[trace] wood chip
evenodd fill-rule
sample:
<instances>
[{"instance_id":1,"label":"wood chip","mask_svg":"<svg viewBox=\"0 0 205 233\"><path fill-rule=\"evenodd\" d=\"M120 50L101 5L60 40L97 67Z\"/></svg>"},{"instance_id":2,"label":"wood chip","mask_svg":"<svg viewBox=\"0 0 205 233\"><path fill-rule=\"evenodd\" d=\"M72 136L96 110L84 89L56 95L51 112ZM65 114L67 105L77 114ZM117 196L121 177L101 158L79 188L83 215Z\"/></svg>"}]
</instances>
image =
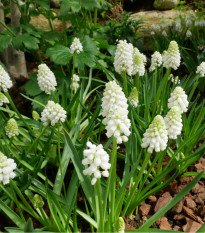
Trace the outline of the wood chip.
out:
<instances>
[{"instance_id":1,"label":"wood chip","mask_svg":"<svg viewBox=\"0 0 205 233\"><path fill-rule=\"evenodd\" d=\"M159 210L172 199L172 197L169 192L165 192L162 196L162 197L159 198L154 209L155 214L158 210Z\"/></svg>"},{"instance_id":2,"label":"wood chip","mask_svg":"<svg viewBox=\"0 0 205 233\"><path fill-rule=\"evenodd\" d=\"M183 200L180 200L172 209L171 211L174 213L178 214L182 212L183 204Z\"/></svg>"},{"instance_id":3,"label":"wood chip","mask_svg":"<svg viewBox=\"0 0 205 233\"><path fill-rule=\"evenodd\" d=\"M170 230L171 230L171 226L170 223L169 223L167 218L165 217L161 217L160 222L159 228L161 229Z\"/></svg>"},{"instance_id":4,"label":"wood chip","mask_svg":"<svg viewBox=\"0 0 205 233\"><path fill-rule=\"evenodd\" d=\"M151 202L149 203L153 203L157 201L157 200L156 196L151 195L151 196L148 197L148 200Z\"/></svg>"},{"instance_id":5,"label":"wood chip","mask_svg":"<svg viewBox=\"0 0 205 233\"><path fill-rule=\"evenodd\" d=\"M195 215L193 211L194 210L192 210L185 206L183 206L183 210L184 214L188 215L187 216L200 223L203 224L203 223L202 219L198 216Z\"/></svg>"},{"instance_id":6,"label":"wood chip","mask_svg":"<svg viewBox=\"0 0 205 233\"><path fill-rule=\"evenodd\" d=\"M196 208L196 204L195 201L194 201L189 197L185 197L185 203L187 207L191 209L195 209Z\"/></svg>"},{"instance_id":7,"label":"wood chip","mask_svg":"<svg viewBox=\"0 0 205 233\"><path fill-rule=\"evenodd\" d=\"M140 213L144 216L148 215L151 209L151 205L147 204L143 202L140 206L139 209Z\"/></svg>"},{"instance_id":8,"label":"wood chip","mask_svg":"<svg viewBox=\"0 0 205 233\"><path fill-rule=\"evenodd\" d=\"M182 227L182 228L184 232L196 232L202 225L203 224L199 224L199 223L192 220L188 218L186 218L187 224Z\"/></svg>"}]
</instances>

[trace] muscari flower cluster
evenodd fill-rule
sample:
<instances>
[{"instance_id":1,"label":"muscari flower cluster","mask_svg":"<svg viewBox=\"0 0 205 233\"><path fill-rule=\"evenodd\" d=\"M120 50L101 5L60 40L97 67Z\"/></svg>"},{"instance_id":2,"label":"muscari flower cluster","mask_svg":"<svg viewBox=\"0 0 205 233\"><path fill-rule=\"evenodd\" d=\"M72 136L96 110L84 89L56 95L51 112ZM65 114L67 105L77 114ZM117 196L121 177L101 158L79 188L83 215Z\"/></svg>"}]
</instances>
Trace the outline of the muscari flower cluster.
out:
<instances>
[{"instance_id":1,"label":"muscari flower cluster","mask_svg":"<svg viewBox=\"0 0 205 233\"><path fill-rule=\"evenodd\" d=\"M157 152L165 150L167 145L168 139L168 134L163 117L159 115L156 115L149 127L143 135L142 144L141 143L142 148L147 148L148 146L148 152L151 153L152 153L154 149Z\"/></svg>"},{"instance_id":2,"label":"muscari flower cluster","mask_svg":"<svg viewBox=\"0 0 205 233\"><path fill-rule=\"evenodd\" d=\"M57 84L56 79L54 73L50 70L46 64L42 64L38 66L38 72L37 76L38 84L41 90L45 92L47 94L51 94L51 91L55 91Z\"/></svg>"},{"instance_id":3,"label":"muscari flower cluster","mask_svg":"<svg viewBox=\"0 0 205 233\"><path fill-rule=\"evenodd\" d=\"M78 75L74 74L73 77L73 81L71 85L71 89L75 91L73 92L76 92L79 86L79 82L80 80Z\"/></svg>"},{"instance_id":4,"label":"muscari flower cluster","mask_svg":"<svg viewBox=\"0 0 205 233\"><path fill-rule=\"evenodd\" d=\"M139 76L143 76L145 72L145 70L146 56L144 54L140 53L140 51L136 48L134 48L133 57L133 68L132 75L139 74Z\"/></svg>"},{"instance_id":5,"label":"muscari flower cluster","mask_svg":"<svg viewBox=\"0 0 205 233\"><path fill-rule=\"evenodd\" d=\"M156 69L154 68L161 66L162 62L162 55L157 51L155 51L153 55L151 57L151 65L149 70L152 71Z\"/></svg>"},{"instance_id":6,"label":"muscari flower cluster","mask_svg":"<svg viewBox=\"0 0 205 233\"><path fill-rule=\"evenodd\" d=\"M175 71L180 65L180 61L181 59L179 50L178 45L176 41L171 41L169 45L169 46L168 50L164 52L163 57L163 66L168 69L169 68L173 68Z\"/></svg>"},{"instance_id":7,"label":"muscari flower cluster","mask_svg":"<svg viewBox=\"0 0 205 233\"><path fill-rule=\"evenodd\" d=\"M171 94L170 98L168 100L168 107L171 108L174 106L178 106L180 111L180 113L186 112L187 110L188 105L189 103L187 99L187 96L183 89L181 87L177 86Z\"/></svg>"},{"instance_id":8,"label":"muscari flower cluster","mask_svg":"<svg viewBox=\"0 0 205 233\"><path fill-rule=\"evenodd\" d=\"M41 121L42 121L44 126L46 126L50 123L53 127L56 123L61 122L65 122L66 116L66 112L59 104L52 101L48 101L48 103L41 114Z\"/></svg>"},{"instance_id":9,"label":"muscari flower cluster","mask_svg":"<svg viewBox=\"0 0 205 233\"><path fill-rule=\"evenodd\" d=\"M19 135L18 127L17 123L15 119L12 118L8 120L7 124L5 130L6 128L6 135L10 138L14 137L15 136Z\"/></svg>"},{"instance_id":10,"label":"muscari flower cluster","mask_svg":"<svg viewBox=\"0 0 205 233\"><path fill-rule=\"evenodd\" d=\"M172 83L176 84L180 84L180 80L178 76L174 77L173 73L172 75L171 73L168 78L169 81L170 79Z\"/></svg>"},{"instance_id":11,"label":"muscari flower cluster","mask_svg":"<svg viewBox=\"0 0 205 233\"><path fill-rule=\"evenodd\" d=\"M134 88L131 90L130 96L129 94L129 99L131 103L134 107L137 107L139 102L138 96L138 92L136 87L132 87Z\"/></svg>"},{"instance_id":12,"label":"muscari flower cluster","mask_svg":"<svg viewBox=\"0 0 205 233\"><path fill-rule=\"evenodd\" d=\"M189 30L187 30L186 35L187 38L190 38L192 35L191 31Z\"/></svg>"},{"instance_id":13,"label":"muscari flower cluster","mask_svg":"<svg viewBox=\"0 0 205 233\"><path fill-rule=\"evenodd\" d=\"M205 77L205 62L202 62L197 68L197 69L196 73L200 75L201 77Z\"/></svg>"},{"instance_id":14,"label":"muscari flower cluster","mask_svg":"<svg viewBox=\"0 0 205 233\"><path fill-rule=\"evenodd\" d=\"M80 38L77 38L75 37L70 47L71 54L74 54L76 52L78 54L83 51L83 47L79 39Z\"/></svg>"},{"instance_id":15,"label":"muscari flower cluster","mask_svg":"<svg viewBox=\"0 0 205 233\"><path fill-rule=\"evenodd\" d=\"M32 116L34 120L38 121L40 118L39 114L37 113L39 112L33 111L32 112Z\"/></svg>"},{"instance_id":16,"label":"muscari flower cluster","mask_svg":"<svg viewBox=\"0 0 205 233\"><path fill-rule=\"evenodd\" d=\"M108 153L104 150L102 145L101 144L97 146L91 143L92 142L87 142L87 147L90 149L85 149L83 153L83 155L86 157L82 160L82 164L85 165L89 165L87 166L89 167L82 171L84 175L93 175L93 177L91 181L92 186L93 185L96 183L97 179L101 178L101 175L105 177L108 177L109 175L109 170L111 166L111 165L109 162L109 157Z\"/></svg>"},{"instance_id":17,"label":"muscari flower cluster","mask_svg":"<svg viewBox=\"0 0 205 233\"><path fill-rule=\"evenodd\" d=\"M128 141L128 136L130 135L130 131L129 129L131 124L129 119L128 118L128 107L127 100L123 92L121 87L114 81L111 81L106 84L106 87L103 94L102 103L102 116L104 117L103 122L106 126L107 133L106 134L108 138L112 136L113 136L117 139L117 143L120 144L124 142Z\"/></svg>"},{"instance_id":18,"label":"muscari flower cluster","mask_svg":"<svg viewBox=\"0 0 205 233\"><path fill-rule=\"evenodd\" d=\"M8 74L0 64L0 91L3 90L5 92L9 91L7 90L10 89L12 86L12 82L10 76Z\"/></svg>"},{"instance_id":19,"label":"muscari flower cluster","mask_svg":"<svg viewBox=\"0 0 205 233\"><path fill-rule=\"evenodd\" d=\"M133 64L133 49L134 49L132 44L127 42L126 40L120 40L117 46L117 49L115 54L114 63L114 67L116 72L120 74L121 74L126 71L128 75L132 76Z\"/></svg>"},{"instance_id":20,"label":"muscari flower cluster","mask_svg":"<svg viewBox=\"0 0 205 233\"><path fill-rule=\"evenodd\" d=\"M0 93L0 106L3 106L4 102L5 104L9 103L9 101L7 97L2 93Z\"/></svg>"},{"instance_id":21,"label":"muscari flower cluster","mask_svg":"<svg viewBox=\"0 0 205 233\"><path fill-rule=\"evenodd\" d=\"M9 183L10 182L10 178L12 179L16 176L14 172L13 172L16 168L16 164L13 159L7 158L1 151L0 153L0 183L1 181L4 185Z\"/></svg>"},{"instance_id":22,"label":"muscari flower cluster","mask_svg":"<svg viewBox=\"0 0 205 233\"><path fill-rule=\"evenodd\" d=\"M181 134L182 126L182 119L179 107L177 106L173 106L167 114L164 119L167 131L168 131L168 137L171 139L175 139L178 137L176 136Z\"/></svg>"}]
</instances>

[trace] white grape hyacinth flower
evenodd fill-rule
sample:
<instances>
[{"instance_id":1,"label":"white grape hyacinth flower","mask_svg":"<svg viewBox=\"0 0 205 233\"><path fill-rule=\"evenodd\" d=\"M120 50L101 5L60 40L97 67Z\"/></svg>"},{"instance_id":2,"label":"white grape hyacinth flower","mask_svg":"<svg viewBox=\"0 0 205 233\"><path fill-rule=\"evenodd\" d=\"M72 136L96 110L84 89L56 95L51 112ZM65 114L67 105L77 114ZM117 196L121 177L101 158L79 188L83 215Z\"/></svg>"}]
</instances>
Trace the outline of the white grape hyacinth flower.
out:
<instances>
[{"instance_id":1,"label":"white grape hyacinth flower","mask_svg":"<svg viewBox=\"0 0 205 233\"><path fill-rule=\"evenodd\" d=\"M120 40L117 46L117 47L114 59L114 67L116 72L120 74L121 74L126 71L126 73L130 76L132 75L133 65L133 46L131 43L127 43L127 41L125 40Z\"/></svg>"},{"instance_id":2,"label":"white grape hyacinth flower","mask_svg":"<svg viewBox=\"0 0 205 233\"><path fill-rule=\"evenodd\" d=\"M130 121L128 117L128 107L127 100L124 93L123 92L121 87L114 81L111 81L106 84L106 87L103 94L102 103L102 116L104 117L103 122L106 126L107 133L106 134L108 138L112 136L114 136L117 140L117 144L128 141L128 137L131 133L129 129L131 125Z\"/></svg>"},{"instance_id":3,"label":"white grape hyacinth flower","mask_svg":"<svg viewBox=\"0 0 205 233\"><path fill-rule=\"evenodd\" d=\"M3 106L3 104L8 104L9 102L8 98L2 93L0 93L0 106Z\"/></svg>"},{"instance_id":4,"label":"white grape hyacinth flower","mask_svg":"<svg viewBox=\"0 0 205 233\"><path fill-rule=\"evenodd\" d=\"M78 75L74 74L73 77L73 81L71 85L71 89L74 90L75 94L76 92L79 87L79 83L80 79Z\"/></svg>"},{"instance_id":5,"label":"white grape hyacinth flower","mask_svg":"<svg viewBox=\"0 0 205 233\"><path fill-rule=\"evenodd\" d=\"M156 67L160 67L162 64L162 55L157 51L155 51L153 55L152 53L151 60L151 65L149 70L152 71L156 69Z\"/></svg>"},{"instance_id":6,"label":"white grape hyacinth flower","mask_svg":"<svg viewBox=\"0 0 205 233\"><path fill-rule=\"evenodd\" d=\"M101 178L101 175L105 177L108 177L109 175L109 170L111 166L111 165L109 162L109 154L104 150L102 145L101 144L97 146L88 141L87 143L87 147L90 149L86 149L83 151L83 155L86 157L82 160L82 164L85 165L89 165L87 166L89 167L82 171L84 175L93 175L93 177L91 181L92 186L93 185L96 183L97 179Z\"/></svg>"},{"instance_id":7,"label":"white grape hyacinth flower","mask_svg":"<svg viewBox=\"0 0 205 233\"><path fill-rule=\"evenodd\" d=\"M42 121L44 126L46 126L50 123L53 127L56 123L61 122L65 122L66 116L66 111L60 106L61 105L52 101L48 101L48 103L41 114L41 121Z\"/></svg>"},{"instance_id":8,"label":"white grape hyacinth flower","mask_svg":"<svg viewBox=\"0 0 205 233\"><path fill-rule=\"evenodd\" d=\"M51 94L51 91L55 91L57 84L56 79L54 74L49 68L46 64L40 64L38 67L38 71L37 78L38 84L41 90L43 91L47 94Z\"/></svg>"},{"instance_id":9,"label":"white grape hyacinth flower","mask_svg":"<svg viewBox=\"0 0 205 233\"><path fill-rule=\"evenodd\" d=\"M132 75L134 75L138 73L140 75L138 76L143 76L145 73L145 65L147 60L145 55L141 53L140 52L137 48L134 48L133 57L133 68Z\"/></svg>"},{"instance_id":10,"label":"white grape hyacinth flower","mask_svg":"<svg viewBox=\"0 0 205 233\"><path fill-rule=\"evenodd\" d=\"M0 64L0 91L4 90L2 91L7 92L12 86L13 85L10 77L8 74Z\"/></svg>"},{"instance_id":11,"label":"white grape hyacinth flower","mask_svg":"<svg viewBox=\"0 0 205 233\"><path fill-rule=\"evenodd\" d=\"M6 135L10 138L11 138L15 136L19 135L19 132L17 123L15 119L12 118L8 120L7 124L5 130L6 128Z\"/></svg>"},{"instance_id":12,"label":"white grape hyacinth flower","mask_svg":"<svg viewBox=\"0 0 205 233\"><path fill-rule=\"evenodd\" d=\"M177 86L171 94L170 98L168 100L168 108L172 108L174 106L178 106L180 110L180 113L187 112L187 108L189 104L188 99L187 101L187 96L185 92L181 87Z\"/></svg>"},{"instance_id":13,"label":"white grape hyacinth flower","mask_svg":"<svg viewBox=\"0 0 205 233\"><path fill-rule=\"evenodd\" d=\"M137 107L139 102L138 93L138 92L136 87L133 87L131 92L129 96L129 99L131 103L134 107Z\"/></svg>"},{"instance_id":14,"label":"white grape hyacinth flower","mask_svg":"<svg viewBox=\"0 0 205 233\"><path fill-rule=\"evenodd\" d=\"M147 148L148 146L148 148L147 152L152 153L154 149L156 152L163 151L166 149L168 140L168 134L163 117L160 115L156 115L149 127L143 135L144 136L142 140L143 143L141 144L142 148Z\"/></svg>"},{"instance_id":15,"label":"white grape hyacinth flower","mask_svg":"<svg viewBox=\"0 0 205 233\"><path fill-rule=\"evenodd\" d=\"M178 135L182 134L181 133L182 127L182 119L179 107L177 106L173 106L167 114L164 119L165 123L168 133L168 137L171 139L176 139Z\"/></svg>"},{"instance_id":16,"label":"white grape hyacinth flower","mask_svg":"<svg viewBox=\"0 0 205 233\"><path fill-rule=\"evenodd\" d=\"M173 68L175 71L180 65L181 58L177 42L175 41L171 41L169 45L169 47L167 51L163 54L163 66L168 69L169 68Z\"/></svg>"},{"instance_id":17,"label":"white grape hyacinth flower","mask_svg":"<svg viewBox=\"0 0 205 233\"><path fill-rule=\"evenodd\" d=\"M7 158L1 151L0 153L0 183L1 181L4 185L9 183L11 178L12 180L16 175L13 171L17 168L16 164L13 159Z\"/></svg>"},{"instance_id":18,"label":"white grape hyacinth flower","mask_svg":"<svg viewBox=\"0 0 205 233\"><path fill-rule=\"evenodd\" d=\"M196 73L200 75L201 77L205 77L205 62L202 62L197 68L197 69Z\"/></svg>"},{"instance_id":19,"label":"white grape hyacinth flower","mask_svg":"<svg viewBox=\"0 0 205 233\"><path fill-rule=\"evenodd\" d=\"M71 54L74 54L76 52L78 54L82 52L83 51L83 47L79 39L80 38L77 38L75 37L70 47Z\"/></svg>"},{"instance_id":20,"label":"white grape hyacinth flower","mask_svg":"<svg viewBox=\"0 0 205 233\"><path fill-rule=\"evenodd\" d=\"M187 38L190 38L192 36L192 32L189 30L187 30L186 35Z\"/></svg>"}]
</instances>

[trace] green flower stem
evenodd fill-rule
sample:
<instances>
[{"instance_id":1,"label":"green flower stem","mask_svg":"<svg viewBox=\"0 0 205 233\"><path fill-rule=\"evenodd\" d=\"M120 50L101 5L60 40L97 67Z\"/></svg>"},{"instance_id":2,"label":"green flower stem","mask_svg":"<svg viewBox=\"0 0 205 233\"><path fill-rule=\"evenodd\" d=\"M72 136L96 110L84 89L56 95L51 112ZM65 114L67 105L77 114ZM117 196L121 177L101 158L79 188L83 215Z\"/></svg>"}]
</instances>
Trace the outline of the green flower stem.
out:
<instances>
[{"instance_id":1,"label":"green flower stem","mask_svg":"<svg viewBox=\"0 0 205 233\"><path fill-rule=\"evenodd\" d=\"M101 187L100 179L97 179L97 181L95 185L95 190L97 194L96 201L96 209L98 213L98 216L97 221L98 227L97 232L104 232L104 224L103 213L102 202Z\"/></svg>"},{"instance_id":2,"label":"green flower stem","mask_svg":"<svg viewBox=\"0 0 205 233\"><path fill-rule=\"evenodd\" d=\"M195 83L194 81L194 85L189 96L188 97L188 98L189 103L194 93L198 83L198 81L200 77L200 76L198 73Z\"/></svg>"},{"instance_id":3,"label":"green flower stem","mask_svg":"<svg viewBox=\"0 0 205 233\"><path fill-rule=\"evenodd\" d=\"M59 122L57 127L58 129L58 154L60 167L61 175L62 173L62 165L61 158L60 145L60 124Z\"/></svg>"},{"instance_id":4,"label":"green flower stem","mask_svg":"<svg viewBox=\"0 0 205 233\"><path fill-rule=\"evenodd\" d=\"M95 7L94 14L94 26L98 25L97 24L97 19L98 11Z\"/></svg>"},{"instance_id":5,"label":"green flower stem","mask_svg":"<svg viewBox=\"0 0 205 233\"><path fill-rule=\"evenodd\" d=\"M55 102L58 103L58 100L54 92L51 90L51 94Z\"/></svg>"},{"instance_id":6,"label":"green flower stem","mask_svg":"<svg viewBox=\"0 0 205 233\"><path fill-rule=\"evenodd\" d=\"M8 92L5 92L5 94L9 101L11 106L18 116L22 121L28 129L31 135L33 136L34 135L32 130L25 120L20 113L16 107L11 97Z\"/></svg>"},{"instance_id":7,"label":"green flower stem","mask_svg":"<svg viewBox=\"0 0 205 233\"><path fill-rule=\"evenodd\" d=\"M122 74L124 87L125 96L128 97L127 83L126 71L125 70Z\"/></svg>"},{"instance_id":8,"label":"green flower stem","mask_svg":"<svg viewBox=\"0 0 205 233\"><path fill-rule=\"evenodd\" d=\"M135 84L138 91L139 93L140 83L140 77L138 72L135 76Z\"/></svg>"},{"instance_id":9,"label":"green flower stem","mask_svg":"<svg viewBox=\"0 0 205 233\"><path fill-rule=\"evenodd\" d=\"M111 223L112 225L115 221L115 197L116 181L116 172L117 156L117 140L114 136L113 138L113 146L111 162L111 170L110 175L111 175L110 192L110 198L111 214Z\"/></svg>"},{"instance_id":10,"label":"green flower stem","mask_svg":"<svg viewBox=\"0 0 205 233\"><path fill-rule=\"evenodd\" d=\"M138 176L136 174L136 178L133 183L134 185L131 187L130 194L127 199L127 201L124 208L121 216L124 217L132 200L137 189L138 185L141 180L148 163L150 159L151 153L147 153L146 155L143 163L139 173Z\"/></svg>"},{"instance_id":11,"label":"green flower stem","mask_svg":"<svg viewBox=\"0 0 205 233\"><path fill-rule=\"evenodd\" d=\"M7 26L4 22L0 20L0 24L5 28L6 28L11 35L15 37L16 37L16 34L8 27Z\"/></svg>"},{"instance_id":12,"label":"green flower stem","mask_svg":"<svg viewBox=\"0 0 205 233\"><path fill-rule=\"evenodd\" d=\"M73 77L75 70L75 66L77 55L77 54L75 51L73 58L73 66L71 78L71 87L73 86ZM73 97L73 89L71 88L71 101Z\"/></svg>"},{"instance_id":13,"label":"green flower stem","mask_svg":"<svg viewBox=\"0 0 205 233\"><path fill-rule=\"evenodd\" d=\"M155 88L154 86L155 94L155 101L157 97L157 67L155 67Z\"/></svg>"},{"instance_id":14,"label":"green flower stem","mask_svg":"<svg viewBox=\"0 0 205 233\"><path fill-rule=\"evenodd\" d=\"M111 166L107 183L106 188L104 201L103 212L103 218L104 220L106 216L107 202L109 190L112 190L112 188L110 188L111 180L113 171L113 167L114 165L116 169L116 165L117 149L117 142L115 137L113 137L113 147L111 161ZM109 227L108 225L108 228L113 224L111 223ZM114 186L116 182L117 181L114 181ZM110 231L112 230L110 229L109 229ZM115 162L115 166L114 164ZM110 210L109 212L111 212ZM114 187L115 189L115 186Z\"/></svg>"},{"instance_id":15,"label":"green flower stem","mask_svg":"<svg viewBox=\"0 0 205 233\"><path fill-rule=\"evenodd\" d=\"M160 92L158 96L157 95L157 100L158 102L159 98L161 99L158 110L159 111L157 111L159 115L161 111L161 107L163 106L164 96L166 92L167 86L168 78L171 72L171 68L168 68L166 71L165 75L163 79L160 87L158 88L160 88ZM162 91L162 96L161 94Z\"/></svg>"},{"instance_id":16,"label":"green flower stem","mask_svg":"<svg viewBox=\"0 0 205 233\"><path fill-rule=\"evenodd\" d=\"M34 141L31 146L26 153L28 154L33 148L34 147L36 143L41 137L45 132L48 127L48 125L44 127L42 131Z\"/></svg>"}]
</instances>

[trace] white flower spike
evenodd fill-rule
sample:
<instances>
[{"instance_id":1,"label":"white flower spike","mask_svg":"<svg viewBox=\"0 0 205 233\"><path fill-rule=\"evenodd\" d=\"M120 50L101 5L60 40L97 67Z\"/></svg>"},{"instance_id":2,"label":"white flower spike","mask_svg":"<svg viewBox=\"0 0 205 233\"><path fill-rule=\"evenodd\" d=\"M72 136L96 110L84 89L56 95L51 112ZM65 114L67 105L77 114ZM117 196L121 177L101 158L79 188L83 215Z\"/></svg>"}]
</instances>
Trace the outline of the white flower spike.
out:
<instances>
[{"instance_id":1,"label":"white flower spike","mask_svg":"<svg viewBox=\"0 0 205 233\"><path fill-rule=\"evenodd\" d=\"M180 113L187 112L187 108L189 104L188 99L187 101L187 96L183 89L179 86L174 89L175 90L171 93L171 97L168 100L168 108L172 108L173 106L177 106L179 107Z\"/></svg>"},{"instance_id":2,"label":"white flower spike","mask_svg":"<svg viewBox=\"0 0 205 233\"><path fill-rule=\"evenodd\" d=\"M139 102L138 96L138 92L136 87L133 87L133 88L129 96L129 99L131 103L134 107L137 107Z\"/></svg>"},{"instance_id":3,"label":"white flower spike","mask_svg":"<svg viewBox=\"0 0 205 233\"><path fill-rule=\"evenodd\" d=\"M8 74L0 64L0 91L4 90L2 91L7 92L12 86L13 85L10 77Z\"/></svg>"},{"instance_id":4,"label":"white flower spike","mask_svg":"<svg viewBox=\"0 0 205 233\"><path fill-rule=\"evenodd\" d=\"M93 175L93 177L91 181L91 184L94 185L99 177L100 179L101 177L101 175L105 177L108 177L109 175L109 170L111 166L111 165L109 162L109 157L108 153L104 150L102 145L101 144L97 146L91 143L92 142L87 142L87 145L89 149L84 150L83 155L86 157L82 160L82 164L85 165L89 165L89 167L84 170L83 169L83 174L86 175Z\"/></svg>"},{"instance_id":5,"label":"white flower spike","mask_svg":"<svg viewBox=\"0 0 205 233\"><path fill-rule=\"evenodd\" d=\"M179 107L177 106L173 106L167 114L164 119L165 123L168 133L168 137L171 139L176 139L178 135L182 134L181 133L182 127L182 119Z\"/></svg>"},{"instance_id":6,"label":"white flower spike","mask_svg":"<svg viewBox=\"0 0 205 233\"><path fill-rule=\"evenodd\" d=\"M130 135L130 131L129 129L131 125L130 121L128 118L128 107L127 100L124 93L123 92L121 87L114 81L111 81L106 84L106 87L103 94L102 103L102 115L104 118L103 122L106 126L107 134L106 132L107 137L109 137L114 136L117 140L117 144L128 141L128 136Z\"/></svg>"},{"instance_id":7,"label":"white flower spike","mask_svg":"<svg viewBox=\"0 0 205 233\"><path fill-rule=\"evenodd\" d=\"M163 117L159 115L157 115L153 120L149 127L144 134L144 138L142 140L143 143L141 144L142 148L147 148L148 146L148 152L151 153L152 153L154 149L156 152L163 151L165 150L167 145L168 139L168 135Z\"/></svg>"},{"instance_id":8,"label":"white flower spike","mask_svg":"<svg viewBox=\"0 0 205 233\"><path fill-rule=\"evenodd\" d=\"M180 65L181 58L180 55L178 45L176 41L171 41L169 45L169 47L167 51L163 54L163 66L168 69L169 68L173 68L175 71Z\"/></svg>"},{"instance_id":9,"label":"white flower spike","mask_svg":"<svg viewBox=\"0 0 205 233\"><path fill-rule=\"evenodd\" d=\"M14 137L15 136L19 135L18 127L17 123L15 119L11 118L10 120L9 118L9 122L8 120L5 130L6 128L6 135L10 138Z\"/></svg>"},{"instance_id":10,"label":"white flower spike","mask_svg":"<svg viewBox=\"0 0 205 233\"><path fill-rule=\"evenodd\" d=\"M155 70L156 67L160 67L162 63L162 55L157 51L155 51L153 55L151 57L151 65L149 70L151 71Z\"/></svg>"},{"instance_id":11,"label":"white flower spike","mask_svg":"<svg viewBox=\"0 0 205 233\"><path fill-rule=\"evenodd\" d=\"M9 183L11 178L12 179L17 175L13 172L14 170L15 168L16 170L16 164L13 159L8 159L1 151L0 154L0 183L1 181L4 185Z\"/></svg>"},{"instance_id":12,"label":"white flower spike","mask_svg":"<svg viewBox=\"0 0 205 233\"><path fill-rule=\"evenodd\" d=\"M145 72L145 70L146 56L144 54L140 53L140 51L136 48L134 48L133 57L133 68L132 75L134 75L138 73L140 75L138 76L143 76Z\"/></svg>"},{"instance_id":13,"label":"white flower spike","mask_svg":"<svg viewBox=\"0 0 205 233\"><path fill-rule=\"evenodd\" d=\"M73 77L73 81L71 85L71 89L75 91L74 92L75 94L79 86L79 83L80 79L78 75L74 74Z\"/></svg>"},{"instance_id":14,"label":"white flower spike","mask_svg":"<svg viewBox=\"0 0 205 233\"><path fill-rule=\"evenodd\" d=\"M46 64L42 64L38 66L38 72L37 76L38 84L41 90L45 92L47 94L51 94L51 91L55 91L57 84L56 79L54 73L50 70Z\"/></svg>"},{"instance_id":15,"label":"white flower spike","mask_svg":"<svg viewBox=\"0 0 205 233\"><path fill-rule=\"evenodd\" d=\"M52 102L54 101L48 101L48 103L41 114L41 121L43 122L44 126L47 126L50 122L53 127L56 123L61 122L65 122L66 116L66 111L57 103Z\"/></svg>"},{"instance_id":16,"label":"white flower spike","mask_svg":"<svg viewBox=\"0 0 205 233\"><path fill-rule=\"evenodd\" d=\"M83 51L83 47L79 39L80 38L77 38L75 37L70 47L71 54L74 54L76 52L78 54Z\"/></svg>"},{"instance_id":17,"label":"white flower spike","mask_svg":"<svg viewBox=\"0 0 205 233\"><path fill-rule=\"evenodd\" d=\"M132 74L133 66L133 46L131 43L127 43L127 41L125 40L120 40L117 46L117 49L115 54L114 63L114 67L116 72L120 74L126 71L129 76L133 75Z\"/></svg>"},{"instance_id":18,"label":"white flower spike","mask_svg":"<svg viewBox=\"0 0 205 233\"><path fill-rule=\"evenodd\" d=\"M2 93L0 93L0 106L3 106L4 102L5 104L9 103L9 101L7 97Z\"/></svg>"},{"instance_id":19,"label":"white flower spike","mask_svg":"<svg viewBox=\"0 0 205 233\"><path fill-rule=\"evenodd\" d=\"M197 69L196 73L200 75L201 77L205 77L205 62L202 62L197 68Z\"/></svg>"}]
</instances>

